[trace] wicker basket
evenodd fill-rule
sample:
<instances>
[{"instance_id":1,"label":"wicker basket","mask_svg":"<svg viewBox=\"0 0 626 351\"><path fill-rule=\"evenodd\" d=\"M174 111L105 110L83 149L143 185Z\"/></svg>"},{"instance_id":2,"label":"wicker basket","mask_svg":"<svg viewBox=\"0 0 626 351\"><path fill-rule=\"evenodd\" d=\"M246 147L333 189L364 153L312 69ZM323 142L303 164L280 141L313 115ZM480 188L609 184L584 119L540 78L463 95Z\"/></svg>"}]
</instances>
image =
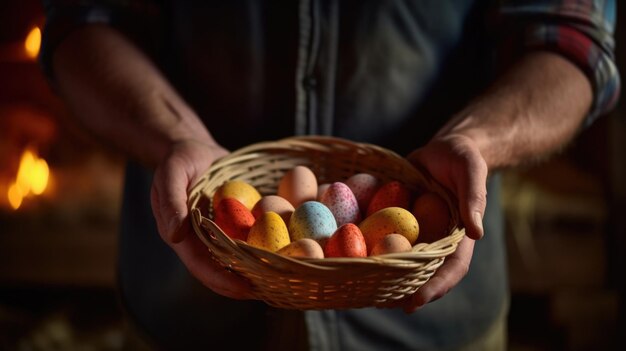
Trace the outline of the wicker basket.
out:
<instances>
[{"instance_id":1,"label":"wicker basket","mask_svg":"<svg viewBox=\"0 0 626 351\"><path fill-rule=\"evenodd\" d=\"M191 189L189 202L193 229L221 265L249 279L256 297L275 307L291 309L340 309L370 307L385 307L412 294L429 279L449 254L453 253L465 232L459 225L459 215L450 195L440 186L395 153L373 145L357 143L337 138L310 136L289 138L273 142L263 142L243 148L215 162L196 185ZM359 258L295 259L250 246L243 241L229 239L212 220L211 198L216 189L226 181L234 179L243 180L256 187L262 195L275 194L282 175L297 165L306 165L315 173L320 183L344 180L354 174L362 172L370 173L383 181L398 180L414 189L427 189L437 192L447 201L451 211L452 219L448 236L431 244L416 244L411 252Z\"/></svg>"}]
</instances>

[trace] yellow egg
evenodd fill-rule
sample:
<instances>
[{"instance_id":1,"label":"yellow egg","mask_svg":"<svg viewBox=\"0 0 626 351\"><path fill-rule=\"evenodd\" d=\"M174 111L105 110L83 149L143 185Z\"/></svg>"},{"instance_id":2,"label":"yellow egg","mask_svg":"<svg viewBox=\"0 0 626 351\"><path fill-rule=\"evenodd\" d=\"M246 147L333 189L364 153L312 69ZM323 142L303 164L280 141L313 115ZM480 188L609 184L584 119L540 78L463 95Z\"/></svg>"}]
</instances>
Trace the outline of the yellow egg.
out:
<instances>
[{"instance_id":1,"label":"yellow egg","mask_svg":"<svg viewBox=\"0 0 626 351\"><path fill-rule=\"evenodd\" d=\"M419 226L415 217L408 211L399 207L388 207L374 213L361 222L359 227L364 235L369 254L375 245L387 235L394 233L403 235L409 242L412 246L416 242L419 232Z\"/></svg>"},{"instance_id":2,"label":"yellow egg","mask_svg":"<svg viewBox=\"0 0 626 351\"><path fill-rule=\"evenodd\" d=\"M287 227L282 218L276 212L264 212L255 222L248 235L247 243L253 246L265 249L269 251L275 252L286 246L290 243L290 239Z\"/></svg>"},{"instance_id":3,"label":"yellow egg","mask_svg":"<svg viewBox=\"0 0 626 351\"><path fill-rule=\"evenodd\" d=\"M225 198L234 198L243 204L248 210L252 210L254 206L261 197L260 193L251 185L241 180L232 180L226 182L218 188L213 197L213 209L216 209L220 201Z\"/></svg>"}]
</instances>

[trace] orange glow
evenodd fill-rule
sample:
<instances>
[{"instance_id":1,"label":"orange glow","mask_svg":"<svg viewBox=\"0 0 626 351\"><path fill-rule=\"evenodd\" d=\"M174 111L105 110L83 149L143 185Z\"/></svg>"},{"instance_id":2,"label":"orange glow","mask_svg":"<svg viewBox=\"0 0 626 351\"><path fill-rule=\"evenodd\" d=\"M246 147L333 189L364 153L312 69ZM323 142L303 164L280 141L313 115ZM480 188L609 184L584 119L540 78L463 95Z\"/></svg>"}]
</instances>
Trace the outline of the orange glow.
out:
<instances>
[{"instance_id":1,"label":"orange glow","mask_svg":"<svg viewBox=\"0 0 626 351\"><path fill-rule=\"evenodd\" d=\"M25 150L21 157L20 163L15 181L9 188L7 192L7 197L12 208L16 210L20 207L24 198L30 194L37 195L41 195L45 190L48 184L50 172L47 162L43 159L39 158L36 153L30 150Z\"/></svg>"},{"instance_id":2,"label":"orange glow","mask_svg":"<svg viewBox=\"0 0 626 351\"><path fill-rule=\"evenodd\" d=\"M38 27L34 27L29 33L26 38L24 43L24 47L27 54L30 58L36 58L39 53L40 48L41 44L41 32Z\"/></svg>"},{"instance_id":3,"label":"orange glow","mask_svg":"<svg viewBox=\"0 0 626 351\"><path fill-rule=\"evenodd\" d=\"M13 183L9 188L7 193L7 197L10 205L14 210L16 210L21 206L23 199L23 195L20 189L17 185L18 184Z\"/></svg>"}]
</instances>

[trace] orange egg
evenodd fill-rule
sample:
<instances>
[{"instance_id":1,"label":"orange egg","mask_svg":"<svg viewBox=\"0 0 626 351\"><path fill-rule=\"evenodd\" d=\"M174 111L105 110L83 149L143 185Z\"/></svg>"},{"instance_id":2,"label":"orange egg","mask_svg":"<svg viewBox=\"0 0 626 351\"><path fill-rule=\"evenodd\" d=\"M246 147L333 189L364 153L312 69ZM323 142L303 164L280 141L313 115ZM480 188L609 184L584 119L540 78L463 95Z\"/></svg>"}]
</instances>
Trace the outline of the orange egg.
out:
<instances>
[{"instance_id":1,"label":"orange egg","mask_svg":"<svg viewBox=\"0 0 626 351\"><path fill-rule=\"evenodd\" d=\"M449 230L451 215L447 204L444 199L434 192L427 192L418 197L415 201L413 207L412 212L420 224L420 233L419 242L423 242L430 243L438 240L446 236Z\"/></svg>"},{"instance_id":2,"label":"orange egg","mask_svg":"<svg viewBox=\"0 0 626 351\"><path fill-rule=\"evenodd\" d=\"M214 222L231 238L245 241L251 228L255 221L255 220L252 214L242 203L235 199L231 198L227 198L220 201L214 213Z\"/></svg>"},{"instance_id":3,"label":"orange egg","mask_svg":"<svg viewBox=\"0 0 626 351\"><path fill-rule=\"evenodd\" d=\"M329 238L325 244L324 252L326 257L367 257L367 250L364 236L358 226L349 222L338 228L336 232Z\"/></svg>"},{"instance_id":4,"label":"orange egg","mask_svg":"<svg viewBox=\"0 0 626 351\"><path fill-rule=\"evenodd\" d=\"M377 190L371 200L367 209L367 216L368 216L382 209L389 207L398 207L406 209L409 209L411 194L410 190L404 185L398 181L392 181L385 184Z\"/></svg>"}]
</instances>

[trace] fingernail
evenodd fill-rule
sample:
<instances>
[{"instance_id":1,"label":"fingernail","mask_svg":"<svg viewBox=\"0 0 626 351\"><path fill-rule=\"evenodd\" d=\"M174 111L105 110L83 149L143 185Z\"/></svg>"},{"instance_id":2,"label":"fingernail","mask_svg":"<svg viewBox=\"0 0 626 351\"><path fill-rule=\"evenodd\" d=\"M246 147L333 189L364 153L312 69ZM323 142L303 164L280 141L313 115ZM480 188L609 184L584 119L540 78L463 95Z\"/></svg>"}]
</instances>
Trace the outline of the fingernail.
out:
<instances>
[{"instance_id":1,"label":"fingernail","mask_svg":"<svg viewBox=\"0 0 626 351\"><path fill-rule=\"evenodd\" d=\"M482 216L480 212L474 212L474 213L473 217L475 226L478 228L478 238L481 239L484 233L482 218Z\"/></svg>"}]
</instances>

